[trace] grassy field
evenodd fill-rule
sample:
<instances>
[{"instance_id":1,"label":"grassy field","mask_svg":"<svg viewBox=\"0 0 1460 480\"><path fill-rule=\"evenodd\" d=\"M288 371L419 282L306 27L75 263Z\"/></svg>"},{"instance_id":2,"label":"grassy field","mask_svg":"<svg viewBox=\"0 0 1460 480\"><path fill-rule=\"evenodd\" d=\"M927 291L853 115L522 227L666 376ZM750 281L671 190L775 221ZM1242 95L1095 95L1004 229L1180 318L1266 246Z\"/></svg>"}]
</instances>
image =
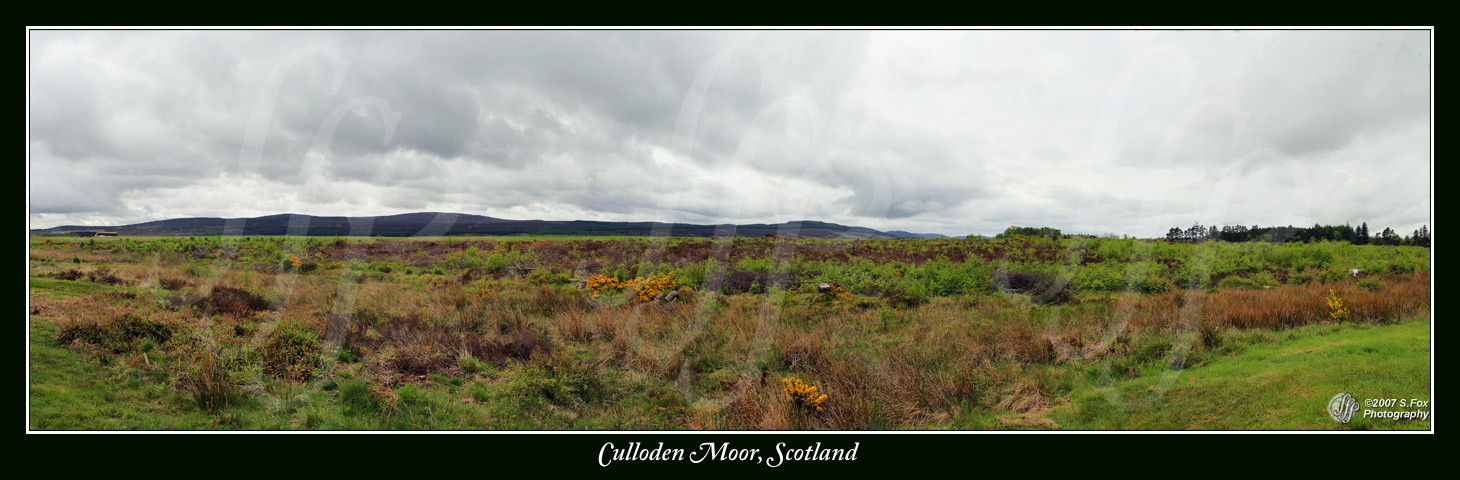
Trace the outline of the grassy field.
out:
<instances>
[{"instance_id":1,"label":"grassy field","mask_svg":"<svg viewBox=\"0 0 1460 480\"><path fill-rule=\"evenodd\" d=\"M1318 244L1192 244L1102 239L832 241L796 239L347 239L297 237L32 239L30 258L30 427L34 429L1236 429L1428 428L1428 422L1372 421L1335 425L1322 410L1330 396L1344 390L1359 398L1429 398L1429 249ZM793 378L818 389L797 398L782 382Z\"/></svg>"},{"instance_id":2,"label":"grassy field","mask_svg":"<svg viewBox=\"0 0 1460 480\"><path fill-rule=\"evenodd\" d=\"M1213 360L1211 364L1170 375L1151 375L1075 392L1070 402L1052 410L1045 417L1068 429L1127 429L1160 430L1189 429L1222 430L1247 429L1304 430L1429 429L1429 421L1363 418L1360 413L1347 425L1332 421L1324 407L1329 397L1346 391L1359 400L1383 398L1430 399L1430 319L1420 318L1393 325L1311 325L1284 332L1260 332L1237 341L1237 353Z\"/></svg>"}]
</instances>

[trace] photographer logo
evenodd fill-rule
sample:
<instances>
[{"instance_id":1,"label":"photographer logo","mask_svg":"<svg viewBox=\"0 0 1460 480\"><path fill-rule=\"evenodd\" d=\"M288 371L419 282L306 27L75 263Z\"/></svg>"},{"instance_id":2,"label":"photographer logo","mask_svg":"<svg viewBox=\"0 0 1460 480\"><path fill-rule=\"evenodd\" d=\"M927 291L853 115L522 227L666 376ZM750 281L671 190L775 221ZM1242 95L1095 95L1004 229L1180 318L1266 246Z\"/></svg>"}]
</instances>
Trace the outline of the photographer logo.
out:
<instances>
[{"instance_id":1,"label":"photographer logo","mask_svg":"<svg viewBox=\"0 0 1460 480\"><path fill-rule=\"evenodd\" d=\"M1328 404L1327 410L1330 416L1334 421L1345 424L1349 423L1352 419L1355 411L1359 408L1356 401L1350 394L1346 393L1340 393L1331 398Z\"/></svg>"}]
</instances>

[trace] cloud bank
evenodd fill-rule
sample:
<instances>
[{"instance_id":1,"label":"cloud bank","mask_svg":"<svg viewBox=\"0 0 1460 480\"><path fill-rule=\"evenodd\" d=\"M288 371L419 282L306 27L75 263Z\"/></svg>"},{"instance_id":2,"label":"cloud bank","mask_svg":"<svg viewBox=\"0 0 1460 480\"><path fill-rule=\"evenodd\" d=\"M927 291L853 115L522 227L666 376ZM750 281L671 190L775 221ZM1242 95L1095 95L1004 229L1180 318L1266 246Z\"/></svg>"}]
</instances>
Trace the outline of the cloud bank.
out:
<instances>
[{"instance_id":1,"label":"cloud bank","mask_svg":"<svg viewBox=\"0 0 1460 480\"><path fill-rule=\"evenodd\" d=\"M1431 37L1426 31L898 31L892 32L614 31L30 31L30 217L33 229L68 224L120 224L189 216L239 217L283 213L367 215L443 210L508 218L754 223L812 219L884 229L951 234L995 233L1010 225L1051 226L1069 231L1159 236L1172 226L1219 223L1272 225L1365 222L1407 232L1429 222Z\"/></svg>"}]
</instances>

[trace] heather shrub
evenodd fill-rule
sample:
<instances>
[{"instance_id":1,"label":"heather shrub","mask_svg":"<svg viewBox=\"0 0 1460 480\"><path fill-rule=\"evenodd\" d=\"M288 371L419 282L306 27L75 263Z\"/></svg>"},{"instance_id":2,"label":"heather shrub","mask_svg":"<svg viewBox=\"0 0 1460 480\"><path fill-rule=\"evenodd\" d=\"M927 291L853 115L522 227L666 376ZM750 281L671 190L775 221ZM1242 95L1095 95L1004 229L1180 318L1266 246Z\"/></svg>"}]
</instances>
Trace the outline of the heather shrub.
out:
<instances>
[{"instance_id":1,"label":"heather shrub","mask_svg":"<svg viewBox=\"0 0 1460 480\"><path fill-rule=\"evenodd\" d=\"M319 330L312 325L298 320L284 320L277 323L263 344L255 352L263 373L273 377L298 381L305 381L312 377L320 362L322 347Z\"/></svg>"},{"instance_id":2,"label":"heather shrub","mask_svg":"<svg viewBox=\"0 0 1460 480\"><path fill-rule=\"evenodd\" d=\"M144 315L133 312L128 312L109 318L90 318L73 320L62 325L57 340L62 344L69 344L80 341L93 344L116 353L130 352L137 348L142 340L150 341L154 345L168 342L180 328L180 323L155 315Z\"/></svg>"}]
</instances>

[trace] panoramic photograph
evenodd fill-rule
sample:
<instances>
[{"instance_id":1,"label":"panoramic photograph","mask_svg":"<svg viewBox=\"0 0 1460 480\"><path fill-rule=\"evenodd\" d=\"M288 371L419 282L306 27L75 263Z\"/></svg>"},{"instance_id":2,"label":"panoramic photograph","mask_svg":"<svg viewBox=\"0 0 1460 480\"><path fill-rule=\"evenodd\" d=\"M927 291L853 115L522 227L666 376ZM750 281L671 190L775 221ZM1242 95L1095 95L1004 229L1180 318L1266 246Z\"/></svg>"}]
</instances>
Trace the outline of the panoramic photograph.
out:
<instances>
[{"instance_id":1,"label":"panoramic photograph","mask_svg":"<svg viewBox=\"0 0 1460 480\"><path fill-rule=\"evenodd\" d=\"M1430 29L1340 30L100 30L30 28L27 33L27 431L1042 431L1433 431L1433 38ZM674 455L660 447L605 443L598 464ZM798 449L789 459L855 460L857 445Z\"/></svg>"}]
</instances>

